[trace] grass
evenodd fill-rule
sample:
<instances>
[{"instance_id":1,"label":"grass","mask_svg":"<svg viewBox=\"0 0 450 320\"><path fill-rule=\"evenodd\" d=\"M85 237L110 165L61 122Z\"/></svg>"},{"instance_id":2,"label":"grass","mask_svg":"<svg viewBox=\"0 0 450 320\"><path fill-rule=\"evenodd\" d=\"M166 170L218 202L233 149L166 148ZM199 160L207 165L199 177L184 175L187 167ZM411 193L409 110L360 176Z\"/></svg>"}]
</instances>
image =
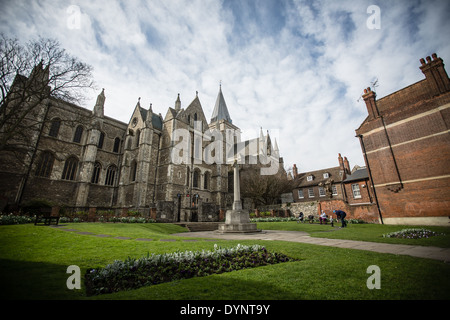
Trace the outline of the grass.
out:
<instances>
[{"instance_id":1,"label":"grass","mask_svg":"<svg viewBox=\"0 0 450 320\"><path fill-rule=\"evenodd\" d=\"M450 300L450 265L439 261L389 254L277 241L210 241L184 242L182 237L175 237L170 234L186 231L181 227L170 224L120 224L78 223L66 227L96 234L108 234L112 237L101 238L44 226L24 225L0 226L0 267L1 299L53 299L82 300L110 299L189 300L220 300L315 299L413 300ZM83 281L81 290L68 290L65 282L69 276L66 272L68 265L80 266L82 277L86 269L105 265L117 259L122 260L128 257L141 257L149 253L173 252L179 250L211 250L216 243L224 248L238 244L262 244L270 251L276 251L302 260L297 261L166 283L138 289L93 297L85 297ZM400 239L381 238L383 233L400 230L402 226L351 225L346 229L340 229L330 232L331 226L300 224L293 222L275 222L271 223L258 223L258 228L307 231L313 236L332 237L361 240L413 244L436 245L447 248L449 228L430 227L433 231L445 229L448 235L438 237L431 242L426 239ZM369 265L378 265L381 270L381 290L369 290L365 284L369 275L366 271ZM130 240L113 239L115 236L127 236ZM150 238L154 241L137 241L136 238ZM171 242L161 241L166 239L177 239Z\"/></svg>"},{"instance_id":2,"label":"grass","mask_svg":"<svg viewBox=\"0 0 450 320\"><path fill-rule=\"evenodd\" d=\"M258 224L258 229L271 230L302 231L307 232L313 237L317 237L337 239L343 239L365 241L398 244L403 244L427 246L434 246L446 248L450 248L450 227L426 226L424 228L440 233L445 233L445 236L432 237L425 239L410 239L388 238L383 238L383 234L410 228L422 228L417 226L395 225L363 224L348 224L348 228L340 228L341 223L335 223L333 228L330 224L325 225L304 223L288 222L263 222Z\"/></svg>"}]
</instances>

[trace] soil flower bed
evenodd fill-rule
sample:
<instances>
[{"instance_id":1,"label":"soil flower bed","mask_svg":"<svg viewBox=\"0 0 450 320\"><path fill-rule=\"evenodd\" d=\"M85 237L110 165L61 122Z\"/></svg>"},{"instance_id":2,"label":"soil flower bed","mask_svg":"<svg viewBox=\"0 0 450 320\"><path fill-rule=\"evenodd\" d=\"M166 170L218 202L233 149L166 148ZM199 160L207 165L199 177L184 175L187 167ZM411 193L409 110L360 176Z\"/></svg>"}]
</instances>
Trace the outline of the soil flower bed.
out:
<instances>
[{"instance_id":1,"label":"soil flower bed","mask_svg":"<svg viewBox=\"0 0 450 320\"><path fill-rule=\"evenodd\" d=\"M163 254L154 254L138 259L129 258L124 261L117 260L103 268L87 269L85 276L86 295L93 295L116 292L123 290L135 289L140 287L182 279L204 276L237 270L297 260L279 253L268 252L265 247L259 245L245 246L239 244L235 247L229 248L221 248L215 245L213 251L188 251Z\"/></svg>"},{"instance_id":2,"label":"soil flower bed","mask_svg":"<svg viewBox=\"0 0 450 320\"><path fill-rule=\"evenodd\" d=\"M404 229L399 231L393 232L387 234L383 234L383 237L388 238L400 238L413 239L428 238L434 236L442 235L442 234L434 232L430 230L422 228L413 228L411 229Z\"/></svg>"}]
</instances>

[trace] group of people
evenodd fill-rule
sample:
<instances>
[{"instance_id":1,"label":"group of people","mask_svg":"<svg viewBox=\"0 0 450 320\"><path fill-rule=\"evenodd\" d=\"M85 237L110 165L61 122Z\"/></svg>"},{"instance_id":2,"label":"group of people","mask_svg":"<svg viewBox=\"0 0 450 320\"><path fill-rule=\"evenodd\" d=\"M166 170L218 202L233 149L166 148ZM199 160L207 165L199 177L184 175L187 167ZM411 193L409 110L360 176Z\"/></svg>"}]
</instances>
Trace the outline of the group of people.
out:
<instances>
[{"instance_id":1,"label":"group of people","mask_svg":"<svg viewBox=\"0 0 450 320\"><path fill-rule=\"evenodd\" d=\"M347 223L345 219L346 215L347 214L343 211L341 210L333 210L333 213L336 214L337 220L341 220L342 223L342 227L346 227L347 225ZM322 222L326 223L328 218L325 212L322 209L321 215L320 213L319 220L320 224L322 224ZM303 212L300 212L297 222L297 223L302 222L304 222L304 216ZM330 214L330 220L332 227L333 225L333 218Z\"/></svg>"}]
</instances>

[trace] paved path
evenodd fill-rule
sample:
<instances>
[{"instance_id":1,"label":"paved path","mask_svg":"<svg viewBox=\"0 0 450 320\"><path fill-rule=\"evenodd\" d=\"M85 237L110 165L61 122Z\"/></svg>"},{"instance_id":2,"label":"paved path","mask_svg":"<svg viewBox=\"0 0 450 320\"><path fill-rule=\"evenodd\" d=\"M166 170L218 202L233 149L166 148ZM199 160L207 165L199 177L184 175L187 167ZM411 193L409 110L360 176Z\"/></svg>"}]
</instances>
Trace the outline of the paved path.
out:
<instances>
[{"instance_id":1,"label":"paved path","mask_svg":"<svg viewBox=\"0 0 450 320\"><path fill-rule=\"evenodd\" d=\"M224 240L273 240L288 241L328 246L353 249L373 251L374 252L407 255L415 257L426 258L444 261L450 263L450 248L443 248L424 246L379 243L363 241L345 240L338 239L318 238L310 237L307 232L289 231L264 230L257 233L244 234L234 233L220 233L216 231L194 232L171 234L182 237L209 238Z\"/></svg>"}]
</instances>

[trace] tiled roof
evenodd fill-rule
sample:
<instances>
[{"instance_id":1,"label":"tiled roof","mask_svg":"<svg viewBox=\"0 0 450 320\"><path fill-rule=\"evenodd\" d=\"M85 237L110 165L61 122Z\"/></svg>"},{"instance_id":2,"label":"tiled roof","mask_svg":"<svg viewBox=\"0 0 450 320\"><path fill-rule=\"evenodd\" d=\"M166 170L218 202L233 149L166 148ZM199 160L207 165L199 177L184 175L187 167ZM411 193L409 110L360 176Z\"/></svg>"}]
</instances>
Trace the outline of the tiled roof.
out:
<instances>
[{"instance_id":1,"label":"tiled roof","mask_svg":"<svg viewBox=\"0 0 450 320\"><path fill-rule=\"evenodd\" d=\"M299 173L295 180L297 187L305 187L318 185L320 183L324 183L331 179L336 183L341 182L342 180L341 172L340 167L333 167L331 168L323 169L309 172ZM313 180L308 182L307 178L309 176L313 176ZM328 177L324 179L324 173L328 173Z\"/></svg>"},{"instance_id":2,"label":"tiled roof","mask_svg":"<svg viewBox=\"0 0 450 320\"><path fill-rule=\"evenodd\" d=\"M214 122L222 120L226 120L231 123L232 123L231 117L230 117L225 100L222 93L221 86L217 97L215 105L211 119L211 123Z\"/></svg>"},{"instance_id":3,"label":"tiled roof","mask_svg":"<svg viewBox=\"0 0 450 320\"><path fill-rule=\"evenodd\" d=\"M368 179L368 173L367 168L362 168L355 171L350 175L348 175L344 182L347 182L361 180Z\"/></svg>"}]
</instances>

